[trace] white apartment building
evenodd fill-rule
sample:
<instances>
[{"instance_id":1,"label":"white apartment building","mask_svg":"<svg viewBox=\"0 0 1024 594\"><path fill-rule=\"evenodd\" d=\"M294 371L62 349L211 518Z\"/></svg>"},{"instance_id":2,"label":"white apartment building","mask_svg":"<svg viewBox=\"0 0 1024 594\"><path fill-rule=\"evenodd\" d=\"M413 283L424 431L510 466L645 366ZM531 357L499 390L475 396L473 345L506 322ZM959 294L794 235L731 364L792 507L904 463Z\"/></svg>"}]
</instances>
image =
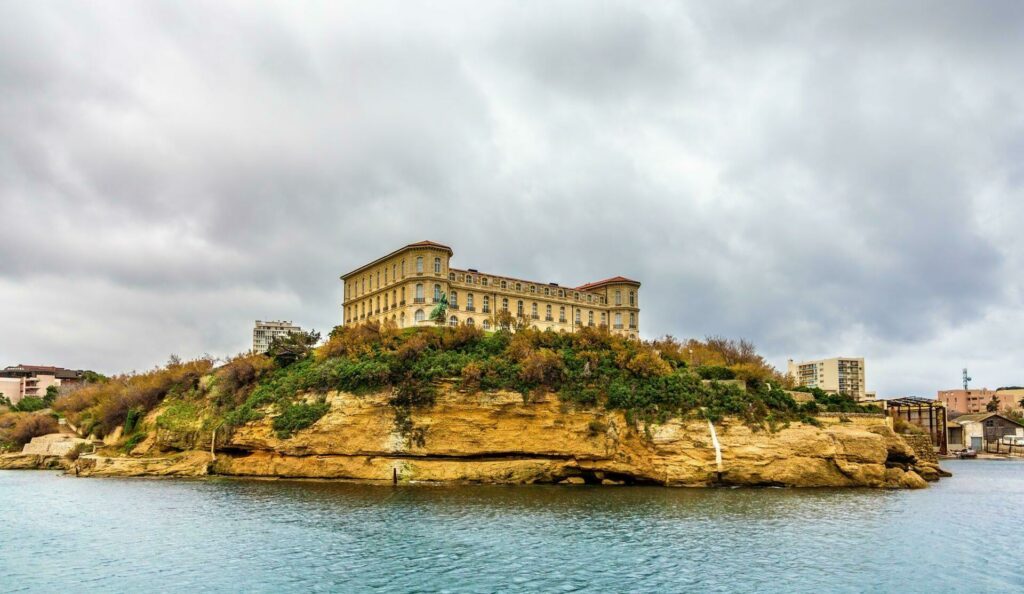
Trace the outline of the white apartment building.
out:
<instances>
[{"instance_id":1,"label":"white apartment building","mask_svg":"<svg viewBox=\"0 0 1024 594\"><path fill-rule=\"evenodd\" d=\"M865 382L865 366L864 359L860 357L836 357L832 358L797 362L791 359L788 362L788 373L799 386L816 387L828 392L836 393L840 392L850 395L858 401L873 401L876 397L875 393L866 391Z\"/></svg>"},{"instance_id":2,"label":"white apartment building","mask_svg":"<svg viewBox=\"0 0 1024 594\"><path fill-rule=\"evenodd\" d=\"M298 332L302 330L299 326L295 325L290 321L264 321L256 320L253 332L253 345L252 349L254 353L266 353L270 346L274 338L287 335L294 332Z\"/></svg>"}]
</instances>

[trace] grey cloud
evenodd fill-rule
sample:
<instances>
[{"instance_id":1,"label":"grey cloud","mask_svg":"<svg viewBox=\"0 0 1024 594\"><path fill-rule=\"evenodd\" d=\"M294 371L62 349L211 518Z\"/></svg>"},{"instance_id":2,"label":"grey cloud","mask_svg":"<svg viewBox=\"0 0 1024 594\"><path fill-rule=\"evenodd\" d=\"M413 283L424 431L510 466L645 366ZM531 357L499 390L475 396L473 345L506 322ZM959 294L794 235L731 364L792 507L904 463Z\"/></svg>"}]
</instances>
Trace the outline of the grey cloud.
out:
<instances>
[{"instance_id":1,"label":"grey cloud","mask_svg":"<svg viewBox=\"0 0 1024 594\"><path fill-rule=\"evenodd\" d=\"M987 351L985 336L1001 317L1019 331L1023 250L1015 239L1020 218L1023 72L1020 3L722 3L599 4L452 3L418 10L401 3L302 6L141 4L0 6L0 316L0 362L37 362L96 367L108 371L147 367L170 354L231 353L244 349L252 319L282 317L324 330L339 321L340 274L404 243L430 238L454 246L458 265L573 285L620 273L644 281L642 329L647 336L721 334L751 338L780 365L786 357L861 353L880 370L869 381L882 391L927 393L945 385L945 366ZM1006 356L984 356L992 384L1020 382ZM32 320L60 320L40 333Z\"/></svg>"}]
</instances>

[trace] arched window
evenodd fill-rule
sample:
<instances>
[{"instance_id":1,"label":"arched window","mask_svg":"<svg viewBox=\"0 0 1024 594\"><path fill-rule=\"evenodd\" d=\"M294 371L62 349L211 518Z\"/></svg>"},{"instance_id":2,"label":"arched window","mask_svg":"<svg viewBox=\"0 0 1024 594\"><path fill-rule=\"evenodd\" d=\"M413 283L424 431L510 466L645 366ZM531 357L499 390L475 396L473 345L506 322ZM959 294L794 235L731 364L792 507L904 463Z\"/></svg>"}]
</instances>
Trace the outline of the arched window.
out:
<instances>
[{"instance_id":1,"label":"arched window","mask_svg":"<svg viewBox=\"0 0 1024 594\"><path fill-rule=\"evenodd\" d=\"M458 296L457 292L453 290L453 291L450 292L450 305L454 308L458 307Z\"/></svg>"},{"instance_id":2,"label":"arched window","mask_svg":"<svg viewBox=\"0 0 1024 594\"><path fill-rule=\"evenodd\" d=\"M629 294L629 302L630 306L635 306L635 295L634 291L630 291Z\"/></svg>"},{"instance_id":3,"label":"arched window","mask_svg":"<svg viewBox=\"0 0 1024 594\"><path fill-rule=\"evenodd\" d=\"M424 321L425 317L424 311L421 309L417 309L414 315L414 318L415 322L420 322Z\"/></svg>"},{"instance_id":4,"label":"arched window","mask_svg":"<svg viewBox=\"0 0 1024 594\"><path fill-rule=\"evenodd\" d=\"M361 313L360 314L361 316L365 316L365 302L361 302L363 303L360 303L360 309Z\"/></svg>"},{"instance_id":5,"label":"arched window","mask_svg":"<svg viewBox=\"0 0 1024 594\"><path fill-rule=\"evenodd\" d=\"M381 298L380 295L377 295L376 300L376 312L379 313L380 309L381 302Z\"/></svg>"},{"instance_id":6,"label":"arched window","mask_svg":"<svg viewBox=\"0 0 1024 594\"><path fill-rule=\"evenodd\" d=\"M593 296L588 294L587 296L587 300L588 302L592 302L593 300Z\"/></svg>"},{"instance_id":7,"label":"arched window","mask_svg":"<svg viewBox=\"0 0 1024 594\"><path fill-rule=\"evenodd\" d=\"M524 314L524 303L522 300L518 300L517 303L517 315L521 318Z\"/></svg>"},{"instance_id":8,"label":"arched window","mask_svg":"<svg viewBox=\"0 0 1024 594\"><path fill-rule=\"evenodd\" d=\"M415 287L415 298L417 302L421 302L424 298L424 285L421 283L417 283Z\"/></svg>"},{"instance_id":9,"label":"arched window","mask_svg":"<svg viewBox=\"0 0 1024 594\"><path fill-rule=\"evenodd\" d=\"M484 295L482 303L482 312L485 313L489 313L490 311L490 307L489 296Z\"/></svg>"},{"instance_id":10,"label":"arched window","mask_svg":"<svg viewBox=\"0 0 1024 594\"><path fill-rule=\"evenodd\" d=\"M405 264L405 260L403 259L401 262L401 274L403 279L405 276L405 272L406 268Z\"/></svg>"},{"instance_id":11,"label":"arched window","mask_svg":"<svg viewBox=\"0 0 1024 594\"><path fill-rule=\"evenodd\" d=\"M401 289L401 300L402 304L404 304L406 300L406 288L403 286Z\"/></svg>"},{"instance_id":12,"label":"arched window","mask_svg":"<svg viewBox=\"0 0 1024 594\"><path fill-rule=\"evenodd\" d=\"M504 311L508 311L508 306L509 302L508 298L503 298L502 301L502 310Z\"/></svg>"},{"instance_id":13,"label":"arched window","mask_svg":"<svg viewBox=\"0 0 1024 594\"><path fill-rule=\"evenodd\" d=\"M606 314L605 312L601 312L600 317L601 322L599 323L603 326L607 325Z\"/></svg>"},{"instance_id":14,"label":"arched window","mask_svg":"<svg viewBox=\"0 0 1024 594\"><path fill-rule=\"evenodd\" d=\"M449 275L449 279L450 281L454 281L456 280L456 276L454 272L450 272Z\"/></svg>"},{"instance_id":15,"label":"arched window","mask_svg":"<svg viewBox=\"0 0 1024 594\"><path fill-rule=\"evenodd\" d=\"M575 309L575 323L577 324L581 324L581 311L577 309L576 311Z\"/></svg>"},{"instance_id":16,"label":"arched window","mask_svg":"<svg viewBox=\"0 0 1024 594\"><path fill-rule=\"evenodd\" d=\"M487 285L488 287L488 279L487 277L483 277L482 279L481 277L481 285L486 287Z\"/></svg>"},{"instance_id":17,"label":"arched window","mask_svg":"<svg viewBox=\"0 0 1024 594\"><path fill-rule=\"evenodd\" d=\"M468 318L466 321L466 325L470 326L474 326L475 324L474 319L472 318Z\"/></svg>"},{"instance_id":18,"label":"arched window","mask_svg":"<svg viewBox=\"0 0 1024 594\"><path fill-rule=\"evenodd\" d=\"M482 322L482 326L484 330L489 330L491 327L490 321L486 319Z\"/></svg>"},{"instance_id":19,"label":"arched window","mask_svg":"<svg viewBox=\"0 0 1024 594\"><path fill-rule=\"evenodd\" d=\"M589 327L594 325L594 318L593 311L588 311L588 323Z\"/></svg>"},{"instance_id":20,"label":"arched window","mask_svg":"<svg viewBox=\"0 0 1024 594\"><path fill-rule=\"evenodd\" d=\"M562 322L566 322L565 310L565 306L560 306L559 311L559 321Z\"/></svg>"},{"instance_id":21,"label":"arched window","mask_svg":"<svg viewBox=\"0 0 1024 594\"><path fill-rule=\"evenodd\" d=\"M421 274L422 272L423 274L423 257L417 257L416 260L416 272Z\"/></svg>"},{"instance_id":22,"label":"arched window","mask_svg":"<svg viewBox=\"0 0 1024 594\"><path fill-rule=\"evenodd\" d=\"M439 257L435 257L434 260L434 273L436 274L440 274L441 272L441 260Z\"/></svg>"},{"instance_id":23,"label":"arched window","mask_svg":"<svg viewBox=\"0 0 1024 594\"><path fill-rule=\"evenodd\" d=\"M538 316L538 306L536 302L533 302L531 306L531 315L535 320Z\"/></svg>"},{"instance_id":24,"label":"arched window","mask_svg":"<svg viewBox=\"0 0 1024 594\"><path fill-rule=\"evenodd\" d=\"M472 310L474 306L474 297L472 293L468 293L470 294L467 294L466 307L468 310Z\"/></svg>"},{"instance_id":25,"label":"arched window","mask_svg":"<svg viewBox=\"0 0 1024 594\"><path fill-rule=\"evenodd\" d=\"M522 291L522 287L521 283L516 283L515 286L515 290L518 291Z\"/></svg>"},{"instance_id":26,"label":"arched window","mask_svg":"<svg viewBox=\"0 0 1024 594\"><path fill-rule=\"evenodd\" d=\"M405 326L405 313L401 311L400 316L400 327L404 328Z\"/></svg>"},{"instance_id":27,"label":"arched window","mask_svg":"<svg viewBox=\"0 0 1024 594\"><path fill-rule=\"evenodd\" d=\"M398 305L397 294L397 290L393 290L392 295L392 306L394 307Z\"/></svg>"},{"instance_id":28,"label":"arched window","mask_svg":"<svg viewBox=\"0 0 1024 594\"><path fill-rule=\"evenodd\" d=\"M468 275L468 273L465 278L465 282L468 284L472 284L473 283L473 279L472 275Z\"/></svg>"},{"instance_id":29,"label":"arched window","mask_svg":"<svg viewBox=\"0 0 1024 594\"><path fill-rule=\"evenodd\" d=\"M552 307L549 303L545 308L545 318L548 322L552 320Z\"/></svg>"},{"instance_id":30,"label":"arched window","mask_svg":"<svg viewBox=\"0 0 1024 594\"><path fill-rule=\"evenodd\" d=\"M621 312L616 312L614 318L614 322L615 328L621 328L622 326L622 316Z\"/></svg>"},{"instance_id":31,"label":"arched window","mask_svg":"<svg viewBox=\"0 0 1024 594\"><path fill-rule=\"evenodd\" d=\"M544 292L545 296L549 296L550 294L550 288L546 287L545 286Z\"/></svg>"},{"instance_id":32,"label":"arched window","mask_svg":"<svg viewBox=\"0 0 1024 594\"><path fill-rule=\"evenodd\" d=\"M389 304L388 301L388 297L389 297L387 293L385 293L384 296L384 308L385 310L388 309Z\"/></svg>"},{"instance_id":33,"label":"arched window","mask_svg":"<svg viewBox=\"0 0 1024 594\"><path fill-rule=\"evenodd\" d=\"M439 284L435 284L434 287L433 298L435 302L439 301L441 298L441 285Z\"/></svg>"},{"instance_id":34,"label":"arched window","mask_svg":"<svg viewBox=\"0 0 1024 594\"><path fill-rule=\"evenodd\" d=\"M629 316L629 320L630 328L636 328L636 320L635 313L630 312Z\"/></svg>"},{"instance_id":35,"label":"arched window","mask_svg":"<svg viewBox=\"0 0 1024 594\"><path fill-rule=\"evenodd\" d=\"M536 286L532 285L530 287L530 292L532 293L536 293Z\"/></svg>"},{"instance_id":36,"label":"arched window","mask_svg":"<svg viewBox=\"0 0 1024 594\"><path fill-rule=\"evenodd\" d=\"M453 316L450 317L449 321L449 325L453 327L458 325L458 321L457 317L453 315Z\"/></svg>"},{"instance_id":37,"label":"arched window","mask_svg":"<svg viewBox=\"0 0 1024 594\"><path fill-rule=\"evenodd\" d=\"M623 303L622 302L621 290L616 290L615 293L615 305L619 306Z\"/></svg>"}]
</instances>

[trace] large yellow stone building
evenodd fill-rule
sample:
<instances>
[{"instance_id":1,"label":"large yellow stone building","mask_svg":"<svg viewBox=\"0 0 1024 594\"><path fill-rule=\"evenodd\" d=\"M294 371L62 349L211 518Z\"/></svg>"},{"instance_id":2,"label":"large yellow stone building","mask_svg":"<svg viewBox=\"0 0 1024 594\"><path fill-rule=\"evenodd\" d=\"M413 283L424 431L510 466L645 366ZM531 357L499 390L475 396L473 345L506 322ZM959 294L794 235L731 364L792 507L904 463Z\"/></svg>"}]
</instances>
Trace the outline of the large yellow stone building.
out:
<instances>
[{"instance_id":1,"label":"large yellow stone building","mask_svg":"<svg viewBox=\"0 0 1024 594\"><path fill-rule=\"evenodd\" d=\"M410 244L341 276L344 286L343 320L346 325L374 321L392 321L399 327L433 324L429 317L435 303L445 294L449 302L447 317L449 325L478 325L487 331L493 328L495 313L504 310L527 321L537 329L571 332L583 327L606 325L612 332L639 338L639 282L619 276L575 287L567 287L554 283L543 283L480 272L475 269L457 269L449 266L453 251L449 246L427 241Z\"/></svg>"}]
</instances>

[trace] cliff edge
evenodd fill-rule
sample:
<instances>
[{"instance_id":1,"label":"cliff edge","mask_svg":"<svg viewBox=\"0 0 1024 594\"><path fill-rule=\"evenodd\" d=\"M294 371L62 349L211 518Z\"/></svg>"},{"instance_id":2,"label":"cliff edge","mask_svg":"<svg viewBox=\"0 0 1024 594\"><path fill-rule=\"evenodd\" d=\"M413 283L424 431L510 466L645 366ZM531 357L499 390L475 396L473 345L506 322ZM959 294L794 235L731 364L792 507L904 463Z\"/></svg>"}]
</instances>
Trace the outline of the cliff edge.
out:
<instances>
[{"instance_id":1,"label":"cliff edge","mask_svg":"<svg viewBox=\"0 0 1024 594\"><path fill-rule=\"evenodd\" d=\"M714 425L714 436L706 420L671 420L661 424L629 422L621 412L580 408L560 402L555 394L536 395L527 402L516 392L465 392L442 389L432 407L413 411L399 423L386 391L362 396L338 391L326 395L331 409L310 427L284 439L277 436L268 419L252 422L218 437L215 454L197 449L213 435L157 429L132 452L136 457L84 455L75 463L79 476L172 475L217 475L415 482L654 484L672 486L746 485L753 486L920 488L927 485L921 474L934 475L929 463L922 462L880 415L821 415L814 424L794 422L771 431L754 429L729 418ZM180 444L191 444L194 450L179 452ZM715 439L719 444L721 464L716 461Z\"/></svg>"}]
</instances>

